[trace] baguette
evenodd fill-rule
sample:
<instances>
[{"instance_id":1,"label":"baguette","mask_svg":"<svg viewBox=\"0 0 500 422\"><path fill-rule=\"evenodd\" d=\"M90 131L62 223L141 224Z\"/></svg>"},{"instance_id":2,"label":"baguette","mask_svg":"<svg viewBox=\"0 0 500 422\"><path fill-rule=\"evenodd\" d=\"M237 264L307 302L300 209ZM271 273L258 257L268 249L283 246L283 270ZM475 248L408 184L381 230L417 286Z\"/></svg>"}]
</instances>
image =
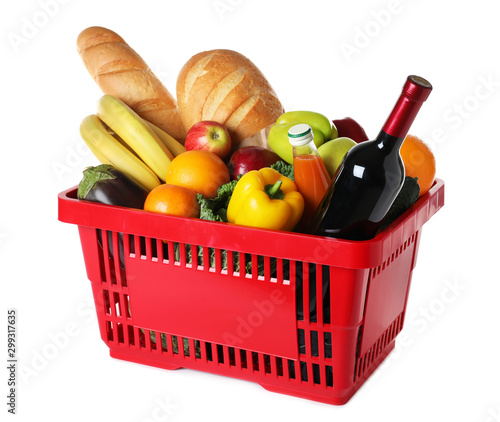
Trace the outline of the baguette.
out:
<instances>
[{"instance_id":1,"label":"baguette","mask_svg":"<svg viewBox=\"0 0 500 422\"><path fill-rule=\"evenodd\" d=\"M234 150L245 140L275 122L280 115L284 113L283 107L272 87L258 68L247 58L241 54L231 50L218 49L199 53L190 58L180 71L176 87L178 104L186 132L194 124L202 120L209 120L216 121L225 125L230 133Z\"/></svg>"},{"instance_id":2,"label":"baguette","mask_svg":"<svg viewBox=\"0 0 500 422\"><path fill-rule=\"evenodd\" d=\"M153 73L144 60L116 33L108 29L100 27L89 27L80 33L77 40L77 49L84 64L92 77L104 93L112 95L123 101L144 119L159 127L179 141L183 142L186 134L175 99L161 82Z\"/></svg>"}]
</instances>

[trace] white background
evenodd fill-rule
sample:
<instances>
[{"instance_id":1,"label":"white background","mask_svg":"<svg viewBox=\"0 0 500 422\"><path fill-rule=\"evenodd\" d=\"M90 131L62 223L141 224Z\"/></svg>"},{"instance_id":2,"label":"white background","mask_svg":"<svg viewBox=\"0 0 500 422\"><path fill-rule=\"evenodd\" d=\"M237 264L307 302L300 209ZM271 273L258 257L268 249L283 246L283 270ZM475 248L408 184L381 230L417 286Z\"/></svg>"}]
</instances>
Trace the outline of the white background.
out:
<instances>
[{"instance_id":1,"label":"white background","mask_svg":"<svg viewBox=\"0 0 500 422\"><path fill-rule=\"evenodd\" d=\"M442 420L487 422L500 420L499 300L498 251L498 179L499 153L498 114L500 103L500 29L494 1L478 0L466 4L450 0L276 1L251 0L164 1L29 0L7 2L1 14L1 127L0 154L1 212L0 216L1 342L0 355L6 364L6 308L17 307L19 361L18 420L31 421L41 417L56 421L81 421L222 420L357 421L369 418L390 421ZM334 119L350 116L358 120L374 138L394 103L406 76L413 73L426 77L435 88L410 131L428 142L436 156L438 176L446 181L446 206L425 225L408 305L406 324L392 355L346 406L336 407L268 392L256 384L188 370L166 371L111 359L99 335L90 286L86 276L76 227L57 222L57 193L79 182L83 168L97 163L79 137L78 127L83 117L95 112L95 103L101 93L83 66L75 48L78 32L95 24L116 30L147 62L173 94L179 69L194 53L213 48L231 48L248 56L267 76L287 110L310 108ZM6 412L7 370L0 371L2 420ZM159 403L168 403L168 416Z\"/></svg>"}]
</instances>

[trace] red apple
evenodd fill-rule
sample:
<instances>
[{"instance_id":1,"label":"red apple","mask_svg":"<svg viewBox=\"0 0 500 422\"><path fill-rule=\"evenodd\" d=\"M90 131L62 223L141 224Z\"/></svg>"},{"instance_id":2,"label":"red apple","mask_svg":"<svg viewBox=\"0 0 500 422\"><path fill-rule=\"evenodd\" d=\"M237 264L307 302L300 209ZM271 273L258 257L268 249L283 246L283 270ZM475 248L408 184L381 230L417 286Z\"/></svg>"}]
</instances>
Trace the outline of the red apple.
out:
<instances>
[{"instance_id":1,"label":"red apple","mask_svg":"<svg viewBox=\"0 0 500 422\"><path fill-rule=\"evenodd\" d=\"M228 164L228 168L232 179L236 179L240 174L244 174L252 170L258 170L264 167L268 167L281 159L277 154L270 150L259 146L245 146L247 147L242 147L236 150L231 157Z\"/></svg>"},{"instance_id":2,"label":"red apple","mask_svg":"<svg viewBox=\"0 0 500 422\"><path fill-rule=\"evenodd\" d=\"M231 149L231 137L226 127L220 123L213 121L200 121L192 126L187 133L184 145L187 151L192 150L203 150L211 152L223 159L227 157Z\"/></svg>"},{"instance_id":3,"label":"red apple","mask_svg":"<svg viewBox=\"0 0 500 422\"><path fill-rule=\"evenodd\" d=\"M336 127L338 131L338 137L347 137L353 139L357 143L363 142L369 139L364 130L355 120L349 117L337 120L333 120L333 123Z\"/></svg>"}]
</instances>

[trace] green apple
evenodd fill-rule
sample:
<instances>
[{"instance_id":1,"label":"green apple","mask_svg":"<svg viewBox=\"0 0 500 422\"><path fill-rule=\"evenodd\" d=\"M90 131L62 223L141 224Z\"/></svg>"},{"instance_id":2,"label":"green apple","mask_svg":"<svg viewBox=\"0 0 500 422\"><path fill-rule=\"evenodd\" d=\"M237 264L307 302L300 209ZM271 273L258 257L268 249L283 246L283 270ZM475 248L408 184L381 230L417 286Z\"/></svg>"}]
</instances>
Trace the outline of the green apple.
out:
<instances>
[{"instance_id":1,"label":"green apple","mask_svg":"<svg viewBox=\"0 0 500 422\"><path fill-rule=\"evenodd\" d=\"M331 131L329 136L328 136L327 140L332 140L338 137L339 137L338 129L334 123L332 123Z\"/></svg>"},{"instance_id":2,"label":"green apple","mask_svg":"<svg viewBox=\"0 0 500 422\"><path fill-rule=\"evenodd\" d=\"M293 123L281 124L275 124L270 130L268 137L268 142L271 149L283 160L290 164L293 164L293 148L288 139L288 132L290 128L297 124L297 122L291 122ZM325 140L324 134L319 130L313 127L312 126L313 138L316 147L319 147Z\"/></svg>"},{"instance_id":3,"label":"green apple","mask_svg":"<svg viewBox=\"0 0 500 422\"><path fill-rule=\"evenodd\" d=\"M333 178L337 171L343 159L347 153L352 147L356 145L356 142L350 138L344 137L339 137L324 143L318 147L318 152L324 163L331 177Z\"/></svg>"},{"instance_id":4,"label":"green apple","mask_svg":"<svg viewBox=\"0 0 500 422\"><path fill-rule=\"evenodd\" d=\"M288 135L288 130L293 126L300 123L308 124L312 129L314 137L314 142L317 148L326 141L338 136L337 129L327 117L321 114L316 112L299 110L287 112L281 115L277 120L274 126L272 126L268 135L268 143L271 149L289 164L293 164L293 148L289 142Z\"/></svg>"}]
</instances>

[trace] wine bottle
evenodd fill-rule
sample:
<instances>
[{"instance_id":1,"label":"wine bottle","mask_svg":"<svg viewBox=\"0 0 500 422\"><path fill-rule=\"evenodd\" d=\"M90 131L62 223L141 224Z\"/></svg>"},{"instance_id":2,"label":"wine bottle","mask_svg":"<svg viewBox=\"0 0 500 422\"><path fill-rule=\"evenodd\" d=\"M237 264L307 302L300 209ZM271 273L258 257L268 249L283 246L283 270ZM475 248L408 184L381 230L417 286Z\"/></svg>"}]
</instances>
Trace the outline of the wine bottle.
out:
<instances>
[{"instance_id":1,"label":"wine bottle","mask_svg":"<svg viewBox=\"0 0 500 422\"><path fill-rule=\"evenodd\" d=\"M308 232L318 235L353 240L367 240L375 236L385 216L403 185L405 174L404 166L399 152L402 144L422 104L428 97L432 89L431 83L421 77L410 74L403 87L401 95L376 139L359 143L349 150L340 166L336 176L325 195L310 223Z\"/></svg>"}]
</instances>

